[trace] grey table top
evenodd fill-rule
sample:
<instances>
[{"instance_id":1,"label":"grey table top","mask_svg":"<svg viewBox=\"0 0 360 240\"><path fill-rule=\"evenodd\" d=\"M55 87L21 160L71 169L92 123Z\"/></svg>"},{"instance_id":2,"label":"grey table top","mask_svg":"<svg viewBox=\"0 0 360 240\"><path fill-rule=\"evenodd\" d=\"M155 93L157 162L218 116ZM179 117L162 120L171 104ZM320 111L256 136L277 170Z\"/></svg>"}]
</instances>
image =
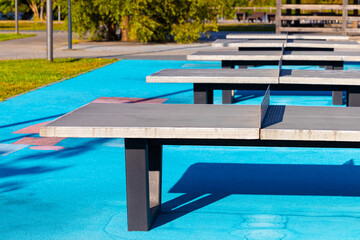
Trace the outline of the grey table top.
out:
<instances>
[{"instance_id":1,"label":"grey table top","mask_svg":"<svg viewBox=\"0 0 360 240\"><path fill-rule=\"evenodd\" d=\"M285 34L241 34L232 33L234 34L229 34L225 37L228 39L302 39L323 40L349 40L349 36L335 35L326 35L306 34L293 34L289 35Z\"/></svg>"},{"instance_id":2,"label":"grey table top","mask_svg":"<svg viewBox=\"0 0 360 240\"><path fill-rule=\"evenodd\" d=\"M267 83L278 83L278 70L276 69L211 69L165 69L150 75L146 77L146 82L180 83Z\"/></svg>"},{"instance_id":3,"label":"grey table top","mask_svg":"<svg viewBox=\"0 0 360 240\"><path fill-rule=\"evenodd\" d=\"M276 61L280 60L281 56L281 51L244 51L222 50L217 51L213 50L211 51L199 51L186 56L188 60L211 60L215 61L228 60L244 60L267 61ZM360 61L360 52L346 52L318 51L284 51L282 59L285 60L292 60L321 61Z\"/></svg>"},{"instance_id":4,"label":"grey table top","mask_svg":"<svg viewBox=\"0 0 360 240\"><path fill-rule=\"evenodd\" d=\"M90 103L40 128L40 135L44 137L78 137L101 138L134 138L197 139L248 139L279 140L322 141L360 141L360 108L293 106L269 106L260 130L260 106L254 105L192 105L184 104L180 105L174 104L124 104Z\"/></svg>"},{"instance_id":5,"label":"grey table top","mask_svg":"<svg viewBox=\"0 0 360 240\"><path fill-rule=\"evenodd\" d=\"M187 59L190 60L212 60L216 61L223 60L271 60L277 61L280 60L281 56L281 51L246 51L216 50L213 50L209 51L198 51L194 53L187 55Z\"/></svg>"},{"instance_id":6,"label":"grey table top","mask_svg":"<svg viewBox=\"0 0 360 240\"><path fill-rule=\"evenodd\" d=\"M259 139L260 115L260 106L254 105L244 105L240 106L232 105L213 105L173 104L122 104L100 103L90 103L40 128L40 135L46 137L79 137L102 138L167 138L174 139L178 138L187 139L195 139L199 138L204 139Z\"/></svg>"},{"instance_id":7,"label":"grey table top","mask_svg":"<svg viewBox=\"0 0 360 240\"><path fill-rule=\"evenodd\" d=\"M147 82L170 83L213 83L236 84L293 84L340 85L347 85L360 86L360 75L359 71L327 70L282 70L279 78L278 73L278 69L165 69L145 77Z\"/></svg>"},{"instance_id":8,"label":"grey table top","mask_svg":"<svg viewBox=\"0 0 360 240\"><path fill-rule=\"evenodd\" d=\"M266 140L294 140L317 141L360 141L360 108L352 107L345 108L341 107L324 107L302 106L270 106L262 126L261 133L261 139Z\"/></svg>"},{"instance_id":9,"label":"grey table top","mask_svg":"<svg viewBox=\"0 0 360 240\"><path fill-rule=\"evenodd\" d=\"M337 70L298 70L294 69L292 70L282 70L279 79L279 84L308 84L339 85L360 86L360 75L359 71L355 71L347 70L349 71Z\"/></svg>"},{"instance_id":10,"label":"grey table top","mask_svg":"<svg viewBox=\"0 0 360 240\"><path fill-rule=\"evenodd\" d=\"M284 51L283 60L311 60L316 61L314 60L320 61L324 60L333 61L360 61L360 53L356 51L352 52L330 51Z\"/></svg>"},{"instance_id":11,"label":"grey table top","mask_svg":"<svg viewBox=\"0 0 360 240\"><path fill-rule=\"evenodd\" d=\"M285 44L285 47L296 47L317 48L349 48L353 49L356 48L360 48L360 44L355 41L327 41L305 40L265 40L261 39L259 40L237 39L218 39L212 43L212 47L236 47L236 48L240 47L244 48L257 47L265 48L276 47L281 48L283 43Z\"/></svg>"}]
</instances>

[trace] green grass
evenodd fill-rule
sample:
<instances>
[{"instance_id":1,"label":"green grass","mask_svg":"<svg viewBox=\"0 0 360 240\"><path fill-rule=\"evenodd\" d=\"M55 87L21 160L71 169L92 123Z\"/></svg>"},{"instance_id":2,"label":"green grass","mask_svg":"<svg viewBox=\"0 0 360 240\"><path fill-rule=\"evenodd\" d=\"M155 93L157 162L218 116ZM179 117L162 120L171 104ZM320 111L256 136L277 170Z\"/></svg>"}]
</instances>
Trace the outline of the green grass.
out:
<instances>
[{"instance_id":1,"label":"green grass","mask_svg":"<svg viewBox=\"0 0 360 240\"><path fill-rule=\"evenodd\" d=\"M30 37L37 36L34 34L0 34L0 41L4 41L8 40L17 39Z\"/></svg>"},{"instance_id":2,"label":"green grass","mask_svg":"<svg viewBox=\"0 0 360 240\"><path fill-rule=\"evenodd\" d=\"M25 21L24 21L19 21L19 30L46 30L46 22ZM0 21L0 30L15 30L15 21L13 20L3 20L5 21ZM58 31L65 31L67 28L63 21L59 22L55 21L53 23L53 30Z\"/></svg>"},{"instance_id":3,"label":"green grass","mask_svg":"<svg viewBox=\"0 0 360 240\"><path fill-rule=\"evenodd\" d=\"M54 59L54 62L49 62L43 59L25 60L10 60L0 61L0 102L10 97L60 80L66 78L73 76L77 74L91 70L109 63L117 61L113 59L98 59L94 58L80 59L72 59Z\"/></svg>"},{"instance_id":4,"label":"green grass","mask_svg":"<svg viewBox=\"0 0 360 240\"><path fill-rule=\"evenodd\" d=\"M275 30L275 26L274 24L270 24L252 23L240 23L238 24L223 24L219 25L218 30L221 31L230 31L249 32L274 32Z\"/></svg>"}]
</instances>

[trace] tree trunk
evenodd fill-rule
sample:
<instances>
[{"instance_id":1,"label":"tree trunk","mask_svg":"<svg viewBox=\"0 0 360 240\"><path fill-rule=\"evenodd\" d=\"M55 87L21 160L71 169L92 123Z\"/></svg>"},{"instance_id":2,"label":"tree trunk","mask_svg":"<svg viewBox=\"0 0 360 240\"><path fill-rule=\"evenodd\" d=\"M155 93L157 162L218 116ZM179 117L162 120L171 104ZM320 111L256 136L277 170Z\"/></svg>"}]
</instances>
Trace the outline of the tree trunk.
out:
<instances>
[{"instance_id":1,"label":"tree trunk","mask_svg":"<svg viewBox=\"0 0 360 240\"><path fill-rule=\"evenodd\" d=\"M126 16L122 16L121 29L121 41L129 41L129 16L125 15Z\"/></svg>"},{"instance_id":2,"label":"tree trunk","mask_svg":"<svg viewBox=\"0 0 360 240\"><path fill-rule=\"evenodd\" d=\"M38 20L40 18L38 10L38 7L35 1L31 0L27 0L28 3L30 8L32 11L34 15L34 20Z\"/></svg>"}]
</instances>

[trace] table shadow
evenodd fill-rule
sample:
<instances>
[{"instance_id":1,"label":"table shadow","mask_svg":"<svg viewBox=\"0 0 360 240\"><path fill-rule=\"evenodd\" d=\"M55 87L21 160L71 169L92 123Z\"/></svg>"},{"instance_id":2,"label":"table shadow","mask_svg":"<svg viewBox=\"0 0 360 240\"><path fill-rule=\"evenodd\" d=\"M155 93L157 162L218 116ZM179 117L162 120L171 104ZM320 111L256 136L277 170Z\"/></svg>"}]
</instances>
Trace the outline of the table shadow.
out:
<instances>
[{"instance_id":1,"label":"table shadow","mask_svg":"<svg viewBox=\"0 0 360 240\"><path fill-rule=\"evenodd\" d=\"M350 196L355 197L360 196L360 167L353 164L353 160L349 160L344 165L310 165L288 164L248 164L226 163L198 163L191 165L177 183L170 189L169 193L181 193L182 195L162 204L162 212L160 216L153 226L155 228L163 225L194 211L234 194L245 195L298 195L321 196Z\"/></svg>"}]
</instances>

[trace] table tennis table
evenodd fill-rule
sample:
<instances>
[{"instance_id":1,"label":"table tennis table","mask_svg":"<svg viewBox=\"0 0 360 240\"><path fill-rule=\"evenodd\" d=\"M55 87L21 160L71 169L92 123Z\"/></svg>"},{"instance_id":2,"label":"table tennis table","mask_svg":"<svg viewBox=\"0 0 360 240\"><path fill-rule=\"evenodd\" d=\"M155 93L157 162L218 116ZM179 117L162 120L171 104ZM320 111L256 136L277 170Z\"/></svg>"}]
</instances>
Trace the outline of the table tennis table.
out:
<instances>
[{"instance_id":1,"label":"table tennis table","mask_svg":"<svg viewBox=\"0 0 360 240\"><path fill-rule=\"evenodd\" d=\"M349 40L349 37L344 35L327 35L307 34L248 34L236 33L226 34L226 39L269 39L267 40L275 39L279 39L283 40L287 39L298 40L310 40L329 41L344 41Z\"/></svg>"},{"instance_id":2,"label":"table tennis table","mask_svg":"<svg viewBox=\"0 0 360 240\"><path fill-rule=\"evenodd\" d=\"M260 50L264 51L273 50L281 50L283 43L285 50L300 51L314 51L318 50L327 51L340 51L346 49L352 50L352 51L360 49L360 44L355 41L327 41L305 40L292 40L288 39L284 40L265 40L261 39L259 40L237 39L218 39L212 43L212 47L223 48L236 48L240 51L249 50Z\"/></svg>"},{"instance_id":3,"label":"table tennis table","mask_svg":"<svg viewBox=\"0 0 360 240\"><path fill-rule=\"evenodd\" d=\"M360 52L347 52L315 51L286 51L283 43L281 51L241 51L225 50L199 51L186 56L188 60L221 61L222 68L234 68L237 66L240 68L244 68L268 65L278 65L280 69L282 65L289 65L293 66L304 65L313 65L323 67L327 70L342 70L345 62L360 62ZM223 101L226 103L232 103L234 98L234 90L223 90ZM333 105L341 105L343 101L342 102L343 91L333 91Z\"/></svg>"},{"instance_id":4,"label":"table tennis table","mask_svg":"<svg viewBox=\"0 0 360 240\"><path fill-rule=\"evenodd\" d=\"M125 151L128 231L148 231L161 211L162 153L163 145L206 145L229 146L326 147L346 148L351 147L360 147L360 108L313 107L299 106L276 106L270 105L270 92L268 88L260 105L214 105L170 104L159 105L155 104L118 104L90 103L41 127L40 132L41 137L111 138L125 138Z\"/></svg>"},{"instance_id":5,"label":"table tennis table","mask_svg":"<svg viewBox=\"0 0 360 240\"><path fill-rule=\"evenodd\" d=\"M146 77L147 83L192 83L194 91L194 104L213 104L213 90L224 90L223 97L223 103L232 103L235 97L226 93L233 90L262 90L266 89L267 85L271 85L271 89L277 90L318 91L331 91L346 92L346 106L360 107L360 73L356 71L330 70L310 70L280 69L187 69L164 69L157 72ZM339 104L342 104L342 100Z\"/></svg>"}]
</instances>

